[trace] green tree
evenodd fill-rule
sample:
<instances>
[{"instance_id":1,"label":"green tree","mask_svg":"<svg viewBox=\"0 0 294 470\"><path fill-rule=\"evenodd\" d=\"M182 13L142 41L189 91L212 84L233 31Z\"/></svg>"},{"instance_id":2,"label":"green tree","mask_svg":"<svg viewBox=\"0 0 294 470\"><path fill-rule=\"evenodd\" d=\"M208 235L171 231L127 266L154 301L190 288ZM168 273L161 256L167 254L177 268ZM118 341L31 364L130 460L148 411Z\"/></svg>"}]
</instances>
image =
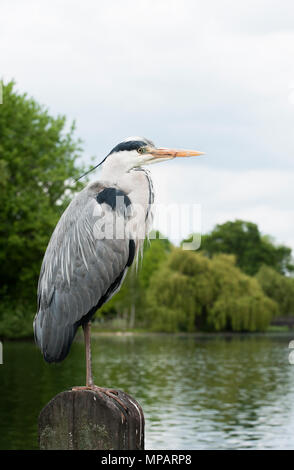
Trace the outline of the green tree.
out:
<instances>
[{"instance_id":1,"label":"green tree","mask_svg":"<svg viewBox=\"0 0 294 470\"><path fill-rule=\"evenodd\" d=\"M158 231L153 231L150 235L150 239L145 239L143 254L143 258L140 262L138 279L139 279L141 288L146 291L148 288L152 277L159 267L163 261L165 261L172 249L172 245L170 241L166 238Z\"/></svg>"},{"instance_id":2,"label":"green tree","mask_svg":"<svg viewBox=\"0 0 294 470\"><path fill-rule=\"evenodd\" d=\"M256 277L266 295L277 303L279 309L278 316L285 316L294 315L294 279L280 274L273 269L267 266L262 266L258 272Z\"/></svg>"},{"instance_id":3,"label":"green tree","mask_svg":"<svg viewBox=\"0 0 294 470\"><path fill-rule=\"evenodd\" d=\"M264 331L277 311L277 304L267 297L262 290L257 280L245 274L236 267L234 257L227 255L216 255L211 260L202 254L175 249L152 278L147 296L148 303L149 325L153 330L170 332L203 330L218 331Z\"/></svg>"},{"instance_id":4,"label":"green tree","mask_svg":"<svg viewBox=\"0 0 294 470\"><path fill-rule=\"evenodd\" d=\"M278 313L278 308L276 303L265 295L256 279L243 273L235 264L235 256L230 255L220 254L213 257L211 261L213 270L217 293L213 303L207 310L207 317L208 325L217 331L221 330L236 331L265 331L269 325L272 318Z\"/></svg>"},{"instance_id":5,"label":"green tree","mask_svg":"<svg viewBox=\"0 0 294 470\"><path fill-rule=\"evenodd\" d=\"M210 257L216 254L223 253L234 254L236 257L236 263L244 272L250 275L255 275L263 264L273 267L278 272L285 274L294 270L294 267L290 248L282 245L276 246L268 236L262 236L256 224L240 220L233 221L235 222L230 221L216 226L211 233L202 237L200 250Z\"/></svg>"},{"instance_id":6,"label":"green tree","mask_svg":"<svg viewBox=\"0 0 294 470\"><path fill-rule=\"evenodd\" d=\"M0 107L0 259L1 266L0 279L1 290L0 319L0 334L12 336L31 333L32 329L31 321L36 308L36 291L40 265L50 236L61 214L71 198L73 192L82 187L81 183L73 182L85 169L77 164L77 159L81 154L80 141L74 137L74 123L66 130L66 120L64 116L51 117L47 109L25 94L21 94L16 91L14 82L9 82L3 86L3 103Z\"/></svg>"}]
</instances>

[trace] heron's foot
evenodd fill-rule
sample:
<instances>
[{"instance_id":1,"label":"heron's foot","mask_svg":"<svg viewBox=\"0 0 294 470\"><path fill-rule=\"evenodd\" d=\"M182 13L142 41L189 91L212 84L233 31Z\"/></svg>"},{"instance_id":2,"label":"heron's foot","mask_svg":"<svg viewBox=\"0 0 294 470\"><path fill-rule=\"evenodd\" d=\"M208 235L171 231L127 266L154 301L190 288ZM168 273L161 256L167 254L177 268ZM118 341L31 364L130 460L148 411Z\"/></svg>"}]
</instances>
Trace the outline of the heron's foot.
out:
<instances>
[{"instance_id":1,"label":"heron's foot","mask_svg":"<svg viewBox=\"0 0 294 470\"><path fill-rule=\"evenodd\" d=\"M80 386L72 387L72 391L89 390L102 393L109 397L113 399L127 412L128 412L128 408L126 406L118 397L118 391L116 390L97 386L93 384L93 385Z\"/></svg>"},{"instance_id":2,"label":"heron's foot","mask_svg":"<svg viewBox=\"0 0 294 470\"><path fill-rule=\"evenodd\" d=\"M94 385L93 386L93 390L100 392L113 399L114 399L127 413L128 409L124 403L118 398L118 392L117 390L105 388Z\"/></svg>"}]
</instances>

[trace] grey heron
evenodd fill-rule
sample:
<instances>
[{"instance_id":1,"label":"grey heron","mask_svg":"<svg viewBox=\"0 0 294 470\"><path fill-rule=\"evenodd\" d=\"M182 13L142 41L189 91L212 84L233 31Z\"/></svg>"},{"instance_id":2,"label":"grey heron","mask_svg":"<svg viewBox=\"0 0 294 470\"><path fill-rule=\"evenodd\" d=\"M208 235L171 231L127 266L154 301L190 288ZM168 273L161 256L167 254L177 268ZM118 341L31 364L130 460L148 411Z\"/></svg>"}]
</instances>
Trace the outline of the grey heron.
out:
<instances>
[{"instance_id":1,"label":"grey heron","mask_svg":"<svg viewBox=\"0 0 294 470\"><path fill-rule=\"evenodd\" d=\"M142 137L129 137L114 147L99 165L102 169L99 180L88 184L82 191L77 194L62 215L52 235L45 253L41 268L38 286L38 310L34 320L34 333L36 342L47 362L58 362L63 360L67 355L77 330L81 325L84 331L86 354L86 388L95 388L92 374L90 340L90 322L95 312L119 290L126 274L141 249L145 237L151 229L153 196L153 186L149 171L143 167L148 164L175 158L202 155L199 151L178 150L163 148L156 148L150 140ZM119 237L114 233L110 236L106 236L106 227L111 228L121 226L123 232ZM136 222L132 224L132 210L136 206ZM99 224L103 220L103 225Z\"/></svg>"}]
</instances>

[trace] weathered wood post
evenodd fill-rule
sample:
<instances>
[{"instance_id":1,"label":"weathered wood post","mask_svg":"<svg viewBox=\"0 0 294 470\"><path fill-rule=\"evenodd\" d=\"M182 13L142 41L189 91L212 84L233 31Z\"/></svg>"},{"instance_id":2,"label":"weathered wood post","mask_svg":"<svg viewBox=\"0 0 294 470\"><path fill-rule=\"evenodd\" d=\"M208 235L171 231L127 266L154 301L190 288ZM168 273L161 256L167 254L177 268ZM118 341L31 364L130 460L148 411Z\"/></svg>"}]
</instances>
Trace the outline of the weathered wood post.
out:
<instances>
[{"instance_id":1,"label":"weathered wood post","mask_svg":"<svg viewBox=\"0 0 294 470\"><path fill-rule=\"evenodd\" d=\"M63 392L55 396L42 410L39 417L39 445L42 450L64 449L82 450L144 450L144 417L142 409L136 400L127 394L118 390L107 389L112 393L106 394L100 391L86 390L71 390Z\"/></svg>"}]
</instances>

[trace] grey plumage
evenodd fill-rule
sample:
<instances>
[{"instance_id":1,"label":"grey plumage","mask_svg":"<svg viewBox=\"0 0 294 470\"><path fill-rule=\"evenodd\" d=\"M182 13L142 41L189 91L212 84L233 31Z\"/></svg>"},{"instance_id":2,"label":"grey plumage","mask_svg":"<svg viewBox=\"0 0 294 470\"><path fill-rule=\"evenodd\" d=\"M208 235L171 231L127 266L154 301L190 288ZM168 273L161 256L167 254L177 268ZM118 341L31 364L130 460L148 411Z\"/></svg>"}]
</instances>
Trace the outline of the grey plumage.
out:
<instances>
[{"instance_id":1,"label":"grey plumage","mask_svg":"<svg viewBox=\"0 0 294 470\"><path fill-rule=\"evenodd\" d=\"M35 318L34 325L35 339L43 353L45 360L49 362L63 360L67 354L78 327L94 313L101 300L108 293L104 301L109 299L118 289L127 271L130 252L130 241L127 237L123 240L109 239L96 239L94 226L97 220L97 195L106 188L98 182L87 187L77 195L68 207L57 224L47 248L41 269L38 287L38 312ZM112 211L111 207L105 203L101 203L101 208L105 213ZM115 217L123 217L126 224L128 217L118 211Z\"/></svg>"}]
</instances>

